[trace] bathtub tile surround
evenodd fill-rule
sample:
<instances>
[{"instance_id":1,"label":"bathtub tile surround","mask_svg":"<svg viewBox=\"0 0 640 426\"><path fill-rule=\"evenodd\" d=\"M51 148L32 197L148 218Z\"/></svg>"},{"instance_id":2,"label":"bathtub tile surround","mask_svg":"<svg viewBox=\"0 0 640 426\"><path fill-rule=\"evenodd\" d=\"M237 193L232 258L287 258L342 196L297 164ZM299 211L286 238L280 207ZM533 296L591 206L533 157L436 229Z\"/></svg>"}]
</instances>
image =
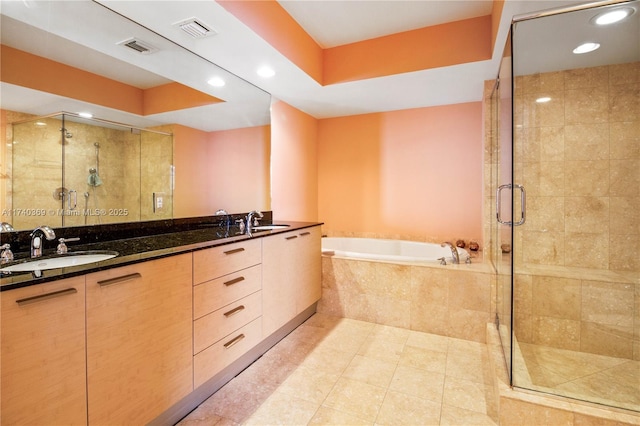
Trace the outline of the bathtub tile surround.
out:
<instances>
[{"instance_id":1,"label":"bathtub tile surround","mask_svg":"<svg viewBox=\"0 0 640 426\"><path fill-rule=\"evenodd\" d=\"M377 424L444 425L497 425L496 401L488 371L488 354L485 345L464 340L317 313L180 422L178 426L187 426L203 424L248 425L280 424L285 425L369 425Z\"/></svg>"},{"instance_id":2,"label":"bathtub tile surround","mask_svg":"<svg viewBox=\"0 0 640 426\"><path fill-rule=\"evenodd\" d=\"M399 264L348 259L328 256L322 256L322 276L323 294L318 306L318 312L337 316L479 342L485 342L485 324L491 321L492 288L490 268L482 264L439 266L441 265L420 266L413 264Z\"/></svg>"}]
</instances>

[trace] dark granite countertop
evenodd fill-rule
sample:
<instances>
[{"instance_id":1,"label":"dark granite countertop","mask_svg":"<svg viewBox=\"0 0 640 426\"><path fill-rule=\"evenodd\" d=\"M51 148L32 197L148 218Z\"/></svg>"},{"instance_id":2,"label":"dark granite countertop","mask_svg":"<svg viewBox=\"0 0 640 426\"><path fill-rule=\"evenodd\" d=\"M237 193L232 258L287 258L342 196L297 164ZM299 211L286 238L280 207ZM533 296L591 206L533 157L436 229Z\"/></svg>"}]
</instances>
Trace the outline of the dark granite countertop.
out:
<instances>
[{"instance_id":1,"label":"dark granite countertop","mask_svg":"<svg viewBox=\"0 0 640 426\"><path fill-rule=\"evenodd\" d=\"M263 237L285 232L321 225L316 222L297 222L280 221L276 223L290 225L285 228L255 232L250 235L246 234L240 234L236 225L228 228L217 225L197 224L194 229L130 238L126 238L88 244L68 243L69 253L90 250L101 250L118 251L118 256L104 261L71 267L44 270L36 273L32 272L22 272L0 273L0 291L4 291L82 275L103 270L137 263L226 244ZM29 253L15 253L15 261L28 259ZM43 258L56 256L54 248L45 251Z\"/></svg>"}]
</instances>

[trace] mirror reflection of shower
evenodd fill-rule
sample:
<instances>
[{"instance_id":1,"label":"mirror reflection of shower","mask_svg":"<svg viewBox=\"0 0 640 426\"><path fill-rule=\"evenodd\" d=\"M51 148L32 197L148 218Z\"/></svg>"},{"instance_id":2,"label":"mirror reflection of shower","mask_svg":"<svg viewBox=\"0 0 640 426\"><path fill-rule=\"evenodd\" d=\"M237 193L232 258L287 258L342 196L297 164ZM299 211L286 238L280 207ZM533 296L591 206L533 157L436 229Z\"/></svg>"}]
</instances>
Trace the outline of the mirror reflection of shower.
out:
<instances>
[{"instance_id":1,"label":"mirror reflection of shower","mask_svg":"<svg viewBox=\"0 0 640 426\"><path fill-rule=\"evenodd\" d=\"M85 205L84 218L85 226L87 222L89 212L88 207L90 197L92 198L95 211L98 211L100 207L99 208L98 198L96 194L96 187L100 186L103 183L98 173L99 169L99 156L100 144L97 142L94 143L95 151L95 167L89 167L89 174L87 179L87 183L90 188L91 195L89 191L84 193L85 199ZM98 224L102 224L101 219L99 213L97 217Z\"/></svg>"}]
</instances>

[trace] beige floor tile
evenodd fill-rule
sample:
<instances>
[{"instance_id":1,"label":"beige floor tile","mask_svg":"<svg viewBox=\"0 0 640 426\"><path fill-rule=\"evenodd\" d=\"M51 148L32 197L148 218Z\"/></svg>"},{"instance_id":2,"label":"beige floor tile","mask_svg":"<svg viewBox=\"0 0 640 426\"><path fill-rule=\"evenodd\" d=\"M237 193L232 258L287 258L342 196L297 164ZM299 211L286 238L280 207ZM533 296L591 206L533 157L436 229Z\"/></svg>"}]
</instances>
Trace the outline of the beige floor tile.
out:
<instances>
[{"instance_id":1,"label":"beige floor tile","mask_svg":"<svg viewBox=\"0 0 640 426\"><path fill-rule=\"evenodd\" d=\"M235 426L240 424L235 421L218 416L216 414L209 412L204 406L199 406L187 416L179 422L178 422L176 426Z\"/></svg>"},{"instance_id":2,"label":"beige floor tile","mask_svg":"<svg viewBox=\"0 0 640 426\"><path fill-rule=\"evenodd\" d=\"M372 426L373 422L364 420L351 414L326 407L320 407L314 416L308 424L311 425L336 426Z\"/></svg>"},{"instance_id":3,"label":"beige floor tile","mask_svg":"<svg viewBox=\"0 0 640 426\"><path fill-rule=\"evenodd\" d=\"M359 349L358 354L360 355L397 363L399 361L404 348L404 343L390 342L386 338L376 337L371 337L366 339Z\"/></svg>"},{"instance_id":4,"label":"beige floor tile","mask_svg":"<svg viewBox=\"0 0 640 426\"><path fill-rule=\"evenodd\" d=\"M278 387L278 391L319 405L323 402L338 380L340 375L328 373L300 366Z\"/></svg>"},{"instance_id":5,"label":"beige floor tile","mask_svg":"<svg viewBox=\"0 0 640 426\"><path fill-rule=\"evenodd\" d=\"M388 326L389 325L376 324L370 333L369 337L386 339L390 342L405 344L410 334L410 330L404 328Z\"/></svg>"},{"instance_id":6,"label":"beige floor tile","mask_svg":"<svg viewBox=\"0 0 640 426\"><path fill-rule=\"evenodd\" d=\"M368 421L374 421L377 415L384 398L386 392L386 388L375 386L362 382L345 378L340 378L323 404L324 406L348 413L356 416Z\"/></svg>"},{"instance_id":7,"label":"beige floor tile","mask_svg":"<svg viewBox=\"0 0 640 426\"><path fill-rule=\"evenodd\" d=\"M220 417L226 418L238 423L242 423L247 418L253 414L257 409L275 390L265 387L259 387L249 381L239 376L224 386L202 404L208 412L212 413Z\"/></svg>"},{"instance_id":8,"label":"beige floor tile","mask_svg":"<svg viewBox=\"0 0 640 426\"><path fill-rule=\"evenodd\" d=\"M342 376L347 378L364 382L369 384L386 388L390 383L396 369L397 364L395 363L373 358L367 357L360 355L356 355L343 373Z\"/></svg>"},{"instance_id":9,"label":"beige floor tile","mask_svg":"<svg viewBox=\"0 0 640 426\"><path fill-rule=\"evenodd\" d=\"M280 392L276 392L267 399L244 423L244 425L256 425L260 426L269 425L305 425L311 420L319 408L319 404L314 403Z\"/></svg>"},{"instance_id":10,"label":"beige floor tile","mask_svg":"<svg viewBox=\"0 0 640 426\"><path fill-rule=\"evenodd\" d=\"M474 381L478 383L485 383L485 379L484 375L486 366L488 362L487 352L485 351L480 353L476 353L477 351L470 350L470 352L466 354L464 352L456 350L448 352L446 364L446 375L457 378Z\"/></svg>"},{"instance_id":11,"label":"beige floor tile","mask_svg":"<svg viewBox=\"0 0 640 426\"><path fill-rule=\"evenodd\" d=\"M451 406L444 404L442 407L442 411L440 421L440 425L445 426L459 426L463 425L468 426L476 425L481 426L493 426L498 424L492 418L485 414L456 407Z\"/></svg>"},{"instance_id":12,"label":"beige floor tile","mask_svg":"<svg viewBox=\"0 0 640 426\"><path fill-rule=\"evenodd\" d=\"M434 372L444 372L447 364L447 354L444 352L424 348L409 346L405 346L405 347L399 361L399 365L408 366Z\"/></svg>"},{"instance_id":13,"label":"beige floor tile","mask_svg":"<svg viewBox=\"0 0 640 426\"><path fill-rule=\"evenodd\" d=\"M405 366L398 366L388 389L398 392L428 400L439 402L442 400L444 388L445 374L423 370Z\"/></svg>"},{"instance_id":14,"label":"beige floor tile","mask_svg":"<svg viewBox=\"0 0 640 426\"><path fill-rule=\"evenodd\" d=\"M440 402L435 402L392 391L388 391L376 420L376 425L425 425L438 425L440 418Z\"/></svg>"},{"instance_id":15,"label":"beige floor tile","mask_svg":"<svg viewBox=\"0 0 640 426\"><path fill-rule=\"evenodd\" d=\"M416 331L410 331L406 344L408 346L440 352L446 353L448 349L449 341L448 337Z\"/></svg>"},{"instance_id":16,"label":"beige floor tile","mask_svg":"<svg viewBox=\"0 0 640 426\"><path fill-rule=\"evenodd\" d=\"M486 397L488 391L485 385L474 381L461 379L448 376L445 379L443 398L443 404L444 404L484 414L488 413Z\"/></svg>"},{"instance_id":17,"label":"beige floor tile","mask_svg":"<svg viewBox=\"0 0 640 426\"><path fill-rule=\"evenodd\" d=\"M300 365L309 368L315 369L329 373L338 374L342 374L353 358L354 354L333 349L326 346L318 346L306 357Z\"/></svg>"}]
</instances>

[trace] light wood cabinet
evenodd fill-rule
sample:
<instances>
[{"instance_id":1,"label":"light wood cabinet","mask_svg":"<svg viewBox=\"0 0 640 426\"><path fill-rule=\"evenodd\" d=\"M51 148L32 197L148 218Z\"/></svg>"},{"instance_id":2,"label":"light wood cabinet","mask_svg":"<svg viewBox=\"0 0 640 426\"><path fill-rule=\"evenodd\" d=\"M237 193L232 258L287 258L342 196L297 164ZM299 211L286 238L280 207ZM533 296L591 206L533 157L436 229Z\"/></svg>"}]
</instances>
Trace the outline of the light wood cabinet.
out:
<instances>
[{"instance_id":1,"label":"light wood cabinet","mask_svg":"<svg viewBox=\"0 0 640 426\"><path fill-rule=\"evenodd\" d=\"M319 227L313 227L274 235L263 239L263 335L267 337L321 298L321 236Z\"/></svg>"},{"instance_id":2,"label":"light wood cabinet","mask_svg":"<svg viewBox=\"0 0 640 426\"><path fill-rule=\"evenodd\" d=\"M85 277L76 277L0 293L2 314L1 321L1 383L0 387L1 403L0 419L2 425L44 425L48 424L71 425L87 424L85 342Z\"/></svg>"},{"instance_id":3,"label":"light wood cabinet","mask_svg":"<svg viewBox=\"0 0 640 426\"><path fill-rule=\"evenodd\" d=\"M185 254L86 275L86 300L88 419L90 425L117 424L146 424L193 391L192 324L192 254Z\"/></svg>"}]
</instances>

